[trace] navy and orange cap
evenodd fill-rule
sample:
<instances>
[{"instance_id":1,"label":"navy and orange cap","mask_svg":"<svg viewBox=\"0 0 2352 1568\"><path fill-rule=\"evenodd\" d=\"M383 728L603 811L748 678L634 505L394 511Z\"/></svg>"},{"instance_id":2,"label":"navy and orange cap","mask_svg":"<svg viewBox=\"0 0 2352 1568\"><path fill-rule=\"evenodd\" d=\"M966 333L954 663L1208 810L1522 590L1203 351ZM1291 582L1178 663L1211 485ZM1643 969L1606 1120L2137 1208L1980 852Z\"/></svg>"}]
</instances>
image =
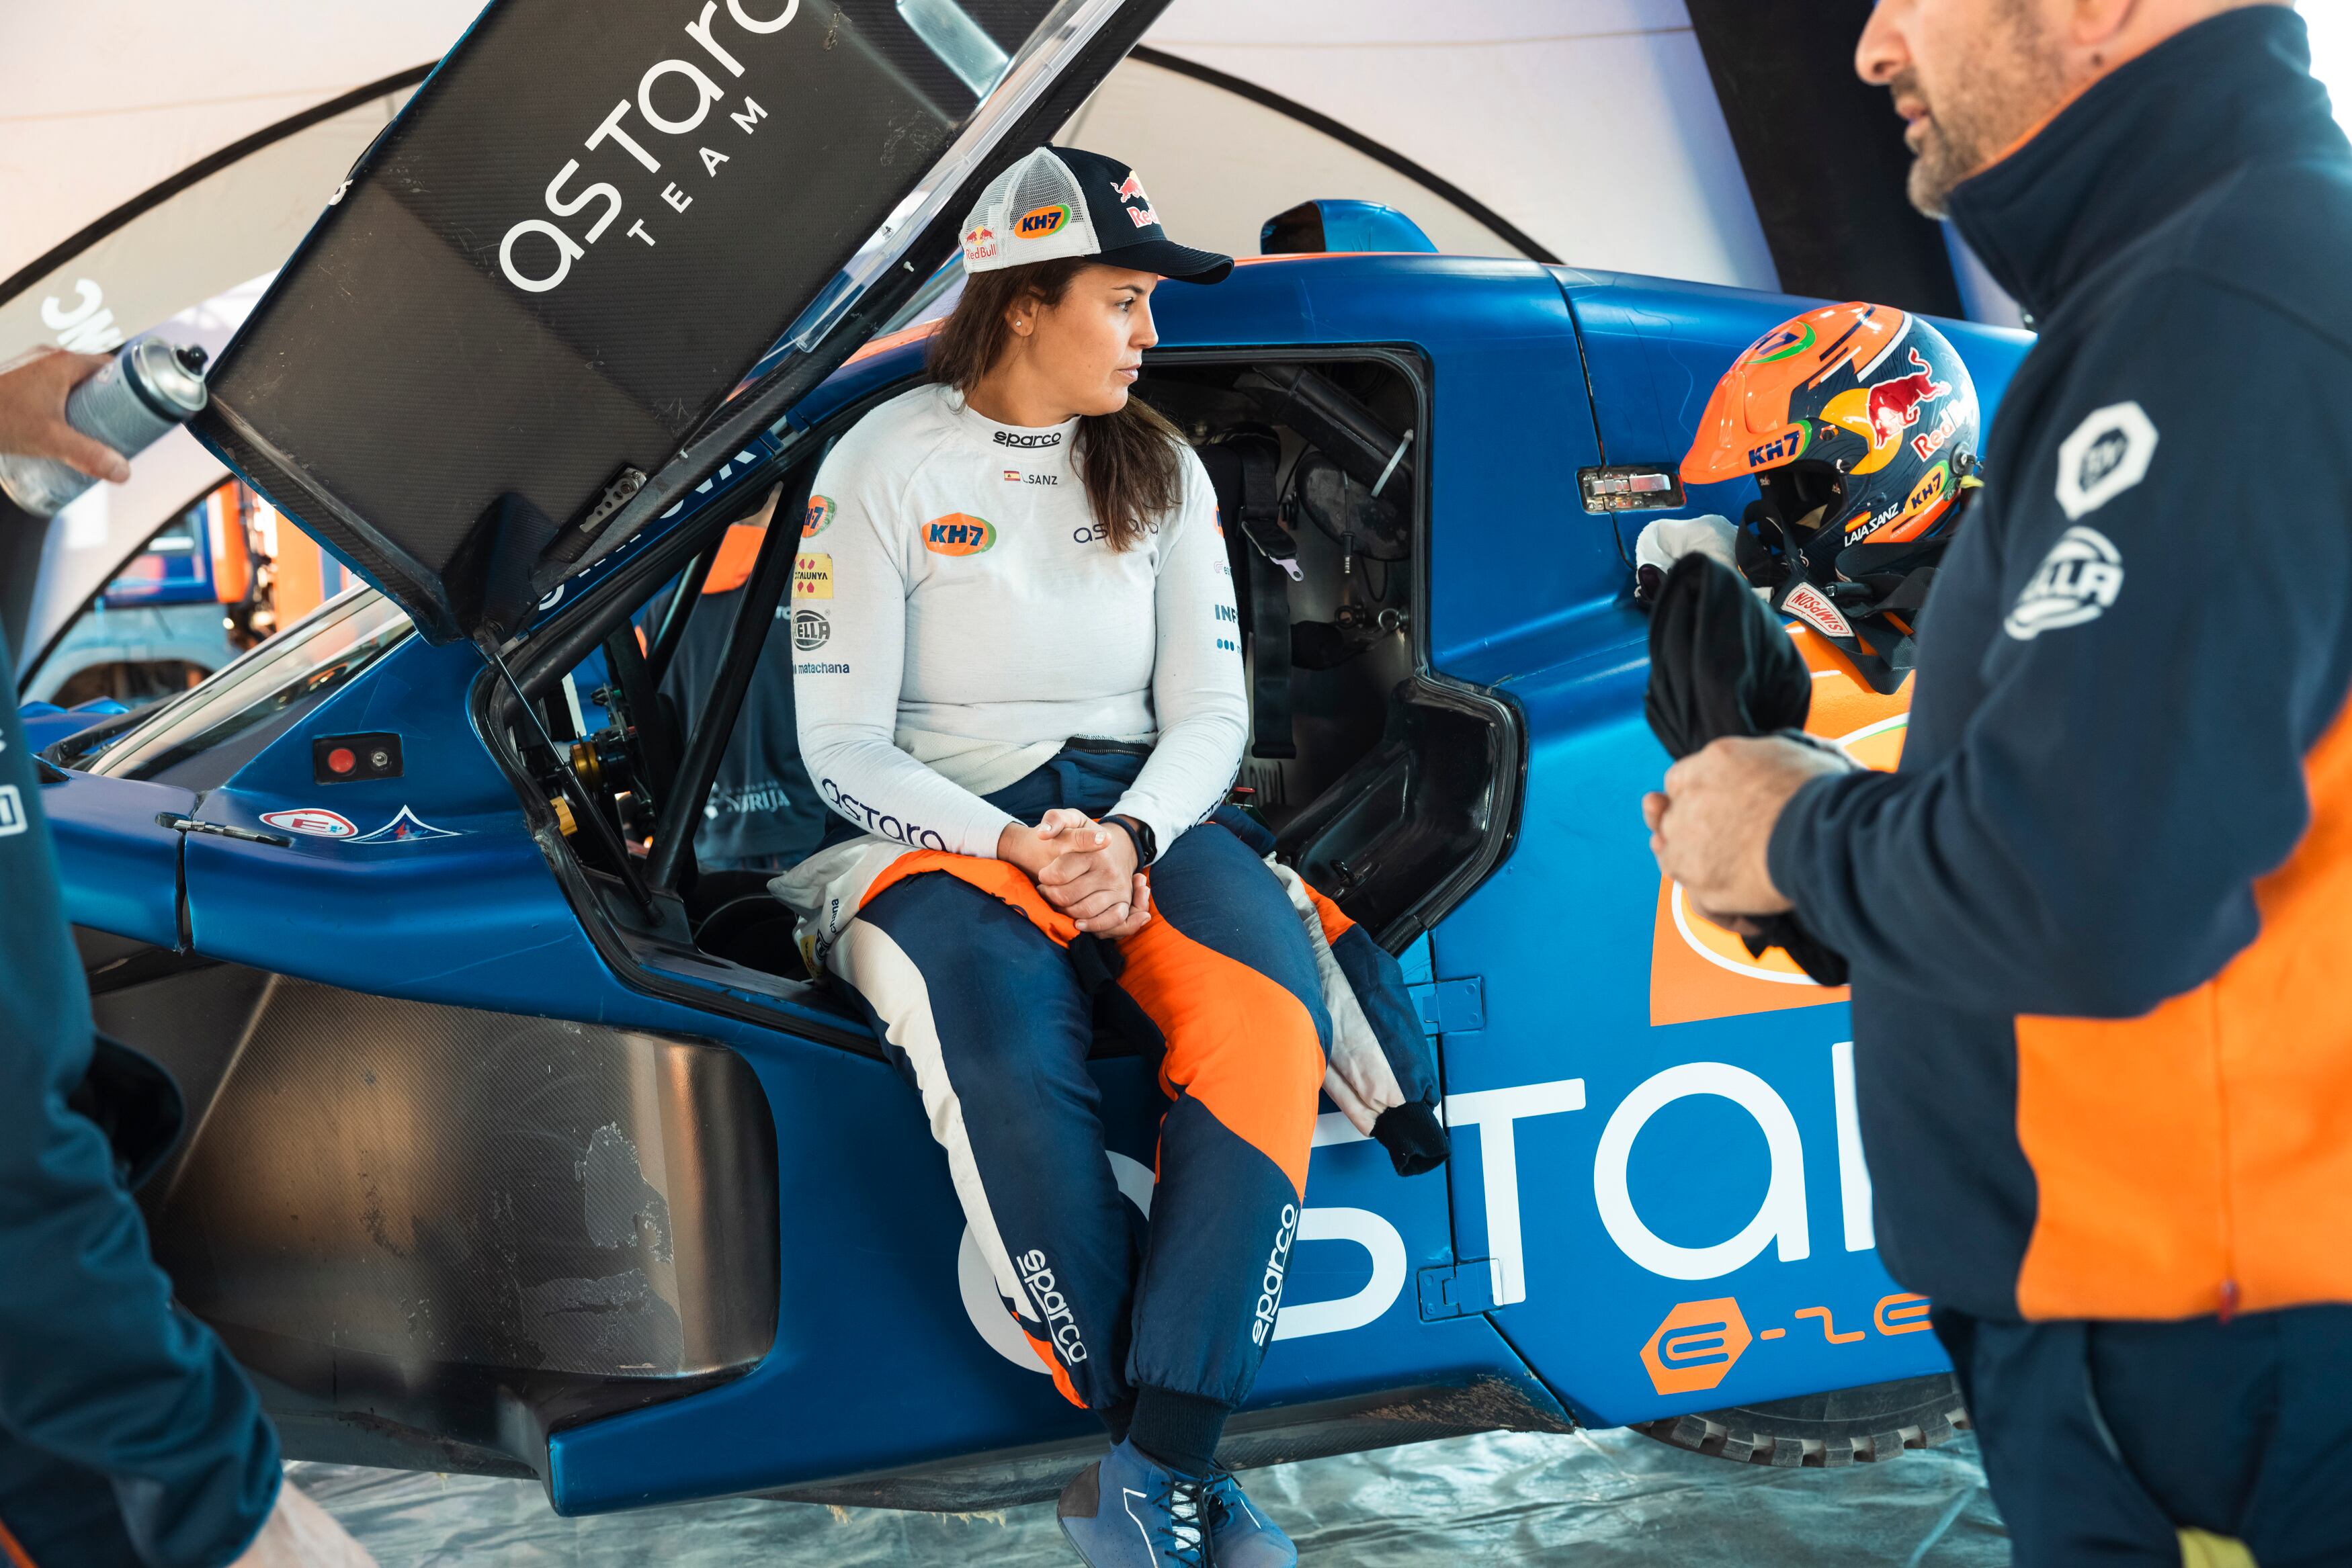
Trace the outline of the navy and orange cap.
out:
<instances>
[{"instance_id":1,"label":"navy and orange cap","mask_svg":"<svg viewBox=\"0 0 2352 1568\"><path fill-rule=\"evenodd\" d=\"M975 273L1066 257L1095 257L1104 264L1202 284L1219 282L1233 270L1232 257L1170 241L1150 200L1131 168L1099 153L1046 145L1010 167L991 183L966 220L961 238L965 271Z\"/></svg>"}]
</instances>

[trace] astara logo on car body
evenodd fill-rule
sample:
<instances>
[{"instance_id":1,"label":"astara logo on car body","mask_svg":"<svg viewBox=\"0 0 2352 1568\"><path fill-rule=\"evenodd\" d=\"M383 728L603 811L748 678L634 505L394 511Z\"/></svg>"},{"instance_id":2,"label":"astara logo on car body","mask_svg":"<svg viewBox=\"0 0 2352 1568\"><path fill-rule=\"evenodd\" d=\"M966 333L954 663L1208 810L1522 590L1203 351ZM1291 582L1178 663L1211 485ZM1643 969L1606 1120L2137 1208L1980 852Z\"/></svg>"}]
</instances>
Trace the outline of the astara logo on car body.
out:
<instances>
[{"instance_id":1,"label":"astara logo on car body","mask_svg":"<svg viewBox=\"0 0 2352 1568\"><path fill-rule=\"evenodd\" d=\"M1640 1351L1640 1357L1658 1395L1664 1396L1706 1391L1718 1386L1753 1342L1753 1336L1736 1299L1727 1297L1676 1304Z\"/></svg>"},{"instance_id":2,"label":"astara logo on car body","mask_svg":"<svg viewBox=\"0 0 2352 1568\"><path fill-rule=\"evenodd\" d=\"M922 538L925 549L931 553L952 557L969 556L985 551L996 542L997 531L992 522L959 512L933 519L922 525Z\"/></svg>"},{"instance_id":3,"label":"astara logo on car body","mask_svg":"<svg viewBox=\"0 0 2352 1568\"><path fill-rule=\"evenodd\" d=\"M803 538L812 538L824 531L833 518L835 505L831 498L818 495L812 497L806 510L802 535Z\"/></svg>"},{"instance_id":4,"label":"astara logo on car body","mask_svg":"<svg viewBox=\"0 0 2352 1568\"><path fill-rule=\"evenodd\" d=\"M1014 225L1014 232L1019 237L1032 239L1044 237L1058 232L1069 223L1072 215L1068 205L1056 204L1033 209L1021 216Z\"/></svg>"}]
</instances>

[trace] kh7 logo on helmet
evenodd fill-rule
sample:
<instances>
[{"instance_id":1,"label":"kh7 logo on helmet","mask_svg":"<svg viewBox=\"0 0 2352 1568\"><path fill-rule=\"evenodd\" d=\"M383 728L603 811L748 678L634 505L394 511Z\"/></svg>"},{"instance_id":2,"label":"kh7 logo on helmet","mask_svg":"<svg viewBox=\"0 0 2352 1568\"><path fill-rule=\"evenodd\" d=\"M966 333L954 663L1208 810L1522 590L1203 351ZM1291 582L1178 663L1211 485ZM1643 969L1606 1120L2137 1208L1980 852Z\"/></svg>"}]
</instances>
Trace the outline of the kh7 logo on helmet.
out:
<instances>
[{"instance_id":1,"label":"kh7 logo on helmet","mask_svg":"<svg viewBox=\"0 0 2352 1568\"><path fill-rule=\"evenodd\" d=\"M1736 1299L1727 1297L1676 1304L1643 1347L1640 1358L1657 1393L1663 1396L1704 1391L1718 1386L1753 1342L1753 1336Z\"/></svg>"},{"instance_id":2,"label":"kh7 logo on helmet","mask_svg":"<svg viewBox=\"0 0 2352 1568\"><path fill-rule=\"evenodd\" d=\"M996 542L997 531L992 524L981 518L959 513L933 519L922 525L922 539L925 549L931 553L951 557L969 556L987 550Z\"/></svg>"},{"instance_id":3,"label":"kh7 logo on helmet","mask_svg":"<svg viewBox=\"0 0 2352 1568\"><path fill-rule=\"evenodd\" d=\"M2043 632L2079 625L2098 618L2118 597L2125 575L2118 550L2105 536L2085 525L2068 528L2038 568L2003 623L2005 632L2018 641L2030 641Z\"/></svg>"},{"instance_id":4,"label":"kh7 logo on helmet","mask_svg":"<svg viewBox=\"0 0 2352 1568\"><path fill-rule=\"evenodd\" d=\"M1060 231L1070 222L1072 214L1067 204L1056 204L1033 209L1018 217L1013 226L1016 236L1026 239L1042 238Z\"/></svg>"}]
</instances>

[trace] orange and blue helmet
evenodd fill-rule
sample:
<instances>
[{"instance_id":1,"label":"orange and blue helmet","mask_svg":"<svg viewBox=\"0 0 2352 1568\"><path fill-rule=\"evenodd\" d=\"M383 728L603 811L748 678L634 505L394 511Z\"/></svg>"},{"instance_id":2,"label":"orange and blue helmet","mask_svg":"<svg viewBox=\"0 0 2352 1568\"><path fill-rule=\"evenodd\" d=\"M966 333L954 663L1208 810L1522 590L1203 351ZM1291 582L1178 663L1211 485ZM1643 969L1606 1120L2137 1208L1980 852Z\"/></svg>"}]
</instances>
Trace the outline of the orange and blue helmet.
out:
<instances>
[{"instance_id":1,"label":"orange and blue helmet","mask_svg":"<svg viewBox=\"0 0 2352 1568\"><path fill-rule=\"evenodd\" d=\"M1777 327L1744 351L1716 386L1680 472L1686 484L1718 483L1753 476L1760 490L1740 532L1740 568L1781 610L1811 624L1850 658L1873 685L1890 692L1908 670L1912 622L1932 571L1977 483L1981 420L1972 379L1951 342L1924 319L1895 308L1853 301L1810 311Z\"/></svg>"}]
</instances>

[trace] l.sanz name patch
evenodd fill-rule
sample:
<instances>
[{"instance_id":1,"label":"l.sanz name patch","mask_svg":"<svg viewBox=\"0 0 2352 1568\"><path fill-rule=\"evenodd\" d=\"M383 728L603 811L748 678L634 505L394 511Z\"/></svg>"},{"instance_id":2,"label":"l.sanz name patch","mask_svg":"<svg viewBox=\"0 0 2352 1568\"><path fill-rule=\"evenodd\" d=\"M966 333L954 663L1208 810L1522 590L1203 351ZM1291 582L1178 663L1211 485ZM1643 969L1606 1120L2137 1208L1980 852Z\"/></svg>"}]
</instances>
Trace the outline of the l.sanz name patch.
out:
<instances>
[{"instance_id":1,"label":"l.sanz name patch","mask_svg":"<svg viewBox=\"0 0 2352 1568\"><path fill-rule=\"evenodd\" d=\"M2077 521L2144 480L2159 441L2158 430L2137 401L2103 407L2090 414L2061 445L2055 496L2070 522Z\"/></svg>"},{"instance_id":2,"label":"l.sanz name patch","mask_svg":"<svg viewBox=\"0 0 2352 1568\"><path fill-rule=\"evenodd\" d=\"M2004 630L2013 640L2029 641L2044 632L2082 624L2098 618L2118 597L2125 575L2119 552L2106 536L2084 525L2068 528L2039 566L2004 622Z\"/></svg>"}]
</instances>

